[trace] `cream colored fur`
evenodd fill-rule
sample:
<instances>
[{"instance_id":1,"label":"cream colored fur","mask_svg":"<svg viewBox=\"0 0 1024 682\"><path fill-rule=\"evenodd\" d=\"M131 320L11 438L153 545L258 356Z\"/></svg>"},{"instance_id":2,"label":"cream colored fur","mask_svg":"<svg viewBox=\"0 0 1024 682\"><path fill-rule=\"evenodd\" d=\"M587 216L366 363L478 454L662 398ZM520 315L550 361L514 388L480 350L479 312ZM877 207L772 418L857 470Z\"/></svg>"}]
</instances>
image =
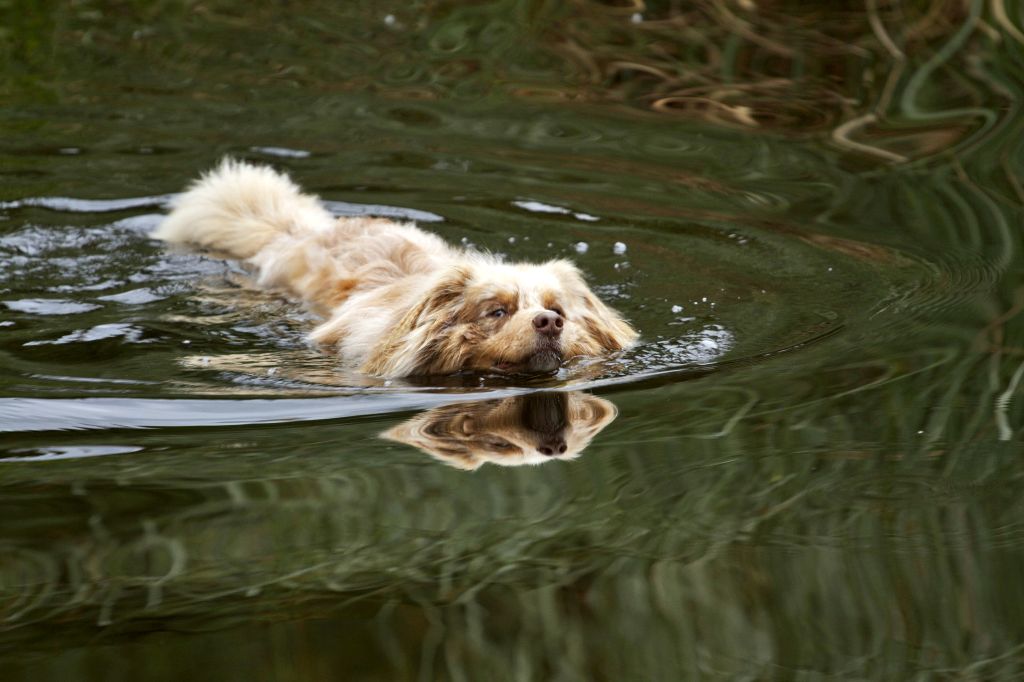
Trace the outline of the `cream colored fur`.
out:
<instances>
[{"instance_id":1,"label":"cream colored fur","mask_svg":"<svg viewBox=\"0 0 1024 682\"><path fill-rule=\"evenodd\" d=\"M538 352L552 350L540 343L530 320L555 305L567 319L555 349L561 359L618 350L631 342L637 335L619 316L593 296L572 264L559 260L540 265L500 263L494 258L449 247L443 240L410 224L370 218L333 218L314 197L302 193L288 178L268 168L228 160L204 176L173 202L172 212L153 234L155 238L199 247L241 260L254 270L261 286L281 289L303 300L327 320L310 334L314 342L336 348L341 357L378 376L402 376L515 366ZM498 301L509 310L510 318L499 323L489 319Z\"/></svg>"},{"instance_id":2,"label":"cream colored fur","mask_svg":"<svg viewBox=\"0 0 1024 682\"><path fill-rule=\"evenodd\" d=\"M594 437L616 418L618 412L614 403L579 391L561 394L539 393L502 399L453 404L425 411L379 435L386 439L411 445L456 468L474 471L486 462L503 466L539 465L547 462L576 459L590 443Z\"/></svg>"},{"instance_id":3,"label":"cream colored fur","mask_svg":"<svg viewBox=\"0 0 1024 682\"><path fill-rule=\"evenodd\" d=\"M172 203L173 211L151 236L170 242L186 243L211 249L241 259L251 258L276 237L287 235L299 236L330 230L334 223L334 217L320 205L316 198L305 195L286 177L266 167L258 167L225 159L217 169L205 175Z\"/></svg>"}]
</instances>

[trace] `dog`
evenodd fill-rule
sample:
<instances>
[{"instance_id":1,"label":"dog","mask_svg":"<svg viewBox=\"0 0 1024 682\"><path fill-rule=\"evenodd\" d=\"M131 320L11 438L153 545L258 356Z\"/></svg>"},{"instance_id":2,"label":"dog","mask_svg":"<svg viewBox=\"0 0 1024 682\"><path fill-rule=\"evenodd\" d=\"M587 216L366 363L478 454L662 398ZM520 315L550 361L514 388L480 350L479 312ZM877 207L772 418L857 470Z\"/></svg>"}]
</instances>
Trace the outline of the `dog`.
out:
<instances>
[{"instance_id":1,"label":"dog","mask_svg":"<svg viewBox=\"0 0 1024 682\"><path fill-rule=\"evenodd\" d=\"M615 419L618 413L614 403L582 392L557 393L540 392L522 396L453 404L428 410L382 433L381 438L413 446L455 468L472 472L487 462L503 466L534 465L552 461L574 459L585 449L596 435Z\"/></svg>"},{"instance_id":2,"label":"dog","mask_svg":"<svg viewBox=\"0 0 1024 682\"><path fill-rule=\"evenodd\" d=\"M184 244L242 261L254 274L260 286L277 289L301 300L325 320L310 333L311 341L335 351L363 373L385 378L451 374L468 371L503 374L551 374L572 358L601 356L627 348L638 336L622 316L599 300L588 288L579 270L567 260L553 260L542 264L506 263L491 255L452 247L438 237L411 224L366 217L335 218L312 196L304 194L287 176L265 167L227 159L172 201L172 210L151 236L171 243Z\"/></svg>"}]
</instances>

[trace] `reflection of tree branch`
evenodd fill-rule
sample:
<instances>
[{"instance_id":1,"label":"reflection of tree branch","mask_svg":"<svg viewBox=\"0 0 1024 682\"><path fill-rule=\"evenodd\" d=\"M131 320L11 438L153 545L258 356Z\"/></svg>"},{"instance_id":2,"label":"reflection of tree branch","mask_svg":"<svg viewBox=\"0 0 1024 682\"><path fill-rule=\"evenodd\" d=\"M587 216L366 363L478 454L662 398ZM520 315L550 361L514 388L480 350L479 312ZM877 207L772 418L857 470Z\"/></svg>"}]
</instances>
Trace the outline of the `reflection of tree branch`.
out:
<instances>
[{"instance_id":1,"label":"reflection of tree branch","mask_svg":"<svg viewBox=\"0 0 1024 682\"><path fill-rule=\"evenodd\" d=\"M982 26L979 1L935 0L913 6L886 0L865 0L863 10L823 10L794 2L771 3L731 0L699 0L685 5L647 6L639 23L624 20L636 6L608 8L605 4L580 0L574 5L574 21L566 23L556 49L572 58L578 84L589 83L589 99L622 102L644 102L655 111L719 125L755 126L801 136L827 134L839 148L887 163L902 163L986 134L997 114L982 107L922 115L906 94L910 89L923 105L937 85L929 74L937 64L954 58L958 65L978 52L964 37ZM1000 0L990 12L992 26L1001 25L1016 39L1022 34L1006 17L1005 0ZM895 101L911 119L896 130L886 121ZM962 100L972 94L967 80L950 84L949 98ZM981 129L970 129L963 120L953 120L949 114L984 118ZM882 139L877 134L882 125L894 135ZM939 136L932 122L942 122ZM931 49L936 39L945 43Z\"/></svg>"},{"instance_id":2,"label":"reflection of tree branch","mask_svg":"<svg viewBox=\"0 0 1024 682\"><path fill-rule=\"evenodd\" d=\"M964 5L973 3L979 6L981 3L974 0L959 1L955 0L934 0L929 6L925 16L909 26L903 34L904 42L924 41L947 34L950 28L960 24L961 17L955 16L947 19L946 14L952 14Z\"/></svg>"},{"instance_id":3,"label":"reflection of tree branch","mask_svg":"<svg viewBox=\"0 0 1024 682\"><path fill-rule=\"evenodd\" d=\"M877 39L889 53L896 66L889 72L881 94L875 106L876 113L881 116L887 111L897 85L905 69L906 57L903 51L896 46L885 27L878 13L877 0L867 0L869 23Z\"/></svg>"},{"instance_id":4,"label":"reflection of tree branch","mask_svg":"<svg viewBox=\"0 0 1024 682\"><path fill-rule=\"evenodd\" d=\"M677 103L706 105L724 112L732 118L734 122L753 127L758 127L758 122L753 118L751 108L744 105L731 105L706 97L683 97L674 96L662 98L652 103L651 108L656 111L662 112L674 110ZM708 120L717 120L714 116Z\"/></svg>"},{"instance_id":5,"label":"reflection of tree branch","mask_svg":"<svg viewBox=\"0 0 1024 682\"><path fill-rule=\"evenodd\" d=\"M995 20L1006 32L1010 37L1024 45L1024 32L1017 28L1008 17L1005 6L1005 0L991 0L992 8L992 13Z\"/></svg>"},{"instance_id":6,"label":"reflection of tree branch","mask_svg":"<svg viewBox=\"0 0 1024 682\"><path fill-rule=\"evenodd\" d=\"M1013 161L1012 159L1015 149L1011 147L1003 151L1000 157L1000 164L1008 181L1013 189L1020 203L1024 205L1024 184L1021 183L1016 171L1012 166Z\"/></svg>"},{"instance_id":7,"label":"reflection of tree branch","mask_svg":"<svg viewBox=\"0 0 1024 682\"><path fill-rule=\"evenodd\" d=\"M995 416L1000 441L1008 441L1012 439L1014 431L1009 425L1008 412L1010 402L1024 376L1024 361L1022 361L1008 383L1006 390L997 396L995 403Z\"/></svg>"},{"instance_id":8,"label":"reflection of tree branch","mask_svg":"<svg viewBox=\"0 0 1024 682\"><path fill-rule=\"evenodd\" d=\"M854 141L849 138L849 134L875 122L879 119L874 113L868 113L837 126L832 133L832 139L841 147L871 155L889 161L900 163L908 161L908 157L876 147Z\"/></svg>"},{"instance_id":9,"label":"reflection of tree branch","mask_svg":"<svg viewBox=\"0 0 1024 682\"><path fill-rule=\"evenodd\" d=\"M583 48L571 39L566 39L559 44L560 49L565 52L587 71L591 82L596 83L601 82L602 72L592 54L587 50Z\"/></svg>"},{"instance_id":10,"label":"reflection of tree branch","mask_svg":"<svg viewBox=\"0 0 1024 682\"><path fill-rule=\"evenodd\" d=\"M725 26L734 32L774 53L789 58L795 58L797 55L796 51L790 48L769 39L757 31L748 23L742 20L730 11L722 0L714 0L713 6L722 19Z\"/></svg>"}]
</instances>

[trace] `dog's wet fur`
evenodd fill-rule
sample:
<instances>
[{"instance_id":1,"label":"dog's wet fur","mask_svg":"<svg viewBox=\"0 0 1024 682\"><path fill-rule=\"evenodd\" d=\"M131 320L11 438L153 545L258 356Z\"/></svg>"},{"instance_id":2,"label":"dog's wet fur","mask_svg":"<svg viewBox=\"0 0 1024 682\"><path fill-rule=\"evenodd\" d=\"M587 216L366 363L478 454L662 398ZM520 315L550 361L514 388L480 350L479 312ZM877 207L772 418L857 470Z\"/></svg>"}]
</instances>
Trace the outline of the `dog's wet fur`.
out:
<instances>
[{"instance_id":1,"label":"dog's wet fur","mask_svg":"<svg viewBox=\"0 0 1024 682\"><path fill-rule=\"evenodd\" d=\"M589 290L579 270L567 260L554 260L539 264L505 263L490 255L456 248L411 224L376 218L334 218L315 197L303 194L287 177L268 168L227 159L173 201L173 210L152 235L162 240L189 245L243 261L253 271L260 286L282 290L303 301L326 320L312 331L311 340L333 350L364 373L382 377L441 375L470 371L510 374L544 374L553 372L572 358L602 356L628 347L638 336L629 324Z\"/></svg>"}]
</instances>

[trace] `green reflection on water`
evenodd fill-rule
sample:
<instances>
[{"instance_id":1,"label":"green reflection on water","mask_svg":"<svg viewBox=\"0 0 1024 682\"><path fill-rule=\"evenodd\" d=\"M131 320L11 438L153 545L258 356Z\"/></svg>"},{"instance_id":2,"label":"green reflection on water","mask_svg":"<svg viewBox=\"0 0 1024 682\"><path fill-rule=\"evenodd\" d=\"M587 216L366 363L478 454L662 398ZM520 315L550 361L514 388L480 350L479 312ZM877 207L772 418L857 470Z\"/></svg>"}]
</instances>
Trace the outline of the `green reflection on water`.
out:
<instances>
[{"instance_id":1,"label":"green reflection on water","mask_svg":"<svg viewBox=\"0 0 1024 682\"><path fill-rule=\"evenodd\" d=\"M176 679L200 669L222 677L406 679L1017 678L1022 664L1020 389L1024 367L1020 81L1023 17L1013 3L869 3L837 7L709 1L686 4L500 2L473 4L10 3L4 7L0 127L2 300L22 302L0 310L3 399L30 399L44 430L29 431L4 402L0 513L0 651L8 679ZM165 255L141 237L160 200L101 214L54 206L53 197L119 200L172 193L225 152L273 162L329 200L428 211L446 219L430 228L520 257L573 254L600 289L642 325L648 343L719 324L736 338L719 363L678 376L591 386L620 412L575 460L522 468L483 465L471 475L378 435L418 416L397 411L489 395L386 391L370 411L333 411L330 402L283 420L241 399L342 400L331 362L304 348L302 311L225 285L221 264ZM226 408L161 423L166 399L219 398ZM120 414L82 397L138 398L138 407ZM78 314L33 304L38 298L101 306ZM652 350L629 367L655 369L665 356ZM558 215L524 210L524 200L564 209ZM610 253L618 239L630 245L624 260Z\"/></svg>"}]
</instances>

